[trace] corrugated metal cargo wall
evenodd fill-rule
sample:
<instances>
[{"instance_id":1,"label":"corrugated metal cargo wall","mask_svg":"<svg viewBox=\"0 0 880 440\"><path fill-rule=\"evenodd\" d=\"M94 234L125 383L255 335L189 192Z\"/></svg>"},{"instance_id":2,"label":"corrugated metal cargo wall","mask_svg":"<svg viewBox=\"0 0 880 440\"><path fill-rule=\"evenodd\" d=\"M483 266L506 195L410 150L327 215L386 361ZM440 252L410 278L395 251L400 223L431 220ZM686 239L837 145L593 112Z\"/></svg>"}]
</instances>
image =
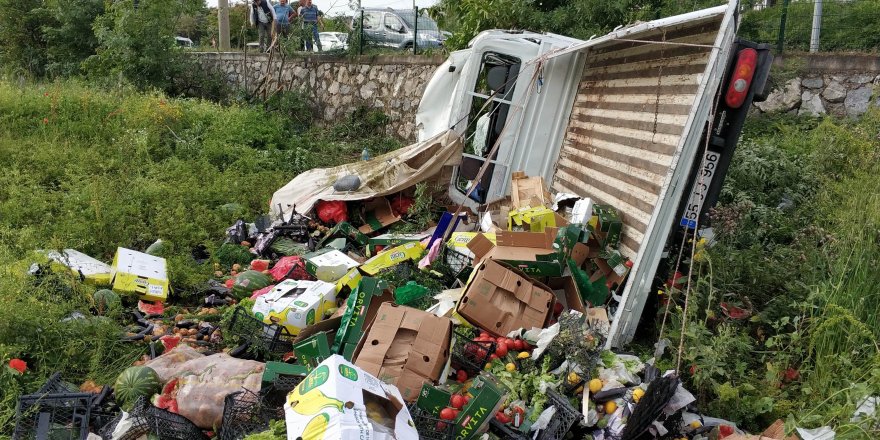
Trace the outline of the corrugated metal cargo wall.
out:
<instances>
[{"instance_id":1,"label":"corrugated metal cargo wall","mask_svg":"<svg viewBox=\"0 0 880 440\"><path fill-rule=\"evenodd\" d=\"M652 30L629 36L631 40L656 41L693 44L698 46L620 41L614 41L589 49L583 73L552 184L556 191L588 196L596 203L612 205L619 210L624 224L621 252L630 259L636 256L674 159L679 153L680 141L706 67L721 24L721 15L708 21L692 22L680 27L663 31Z\"/></svg>"}]
</instances>

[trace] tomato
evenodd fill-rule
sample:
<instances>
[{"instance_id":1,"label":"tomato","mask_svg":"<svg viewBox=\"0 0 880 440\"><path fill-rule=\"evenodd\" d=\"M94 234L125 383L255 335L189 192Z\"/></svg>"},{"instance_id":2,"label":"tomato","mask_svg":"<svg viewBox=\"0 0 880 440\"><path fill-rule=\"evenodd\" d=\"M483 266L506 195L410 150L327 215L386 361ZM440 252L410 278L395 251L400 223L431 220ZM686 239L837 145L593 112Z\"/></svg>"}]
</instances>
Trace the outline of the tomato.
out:
<instances>
[{"instance_id":1,"label":"tomato","mask_svg":"<svg viewBox=\"0 0 880 440\"><path fill-rule=\"evenodd\" d=\"M458 409L453 408L453 410L454 418L456 419L458 418L461 411Z\"/></svg>"},{"instance_id":2,"label":"tomato","mask_svg":"<svg viewBox=\"0 0 880 440\"><path fill-rule=\"evenodd\" d=\"M490 361L490 362L495 360L499 358L499 356L496 350L496 353L491 354L489 359Z\"/></svg>"},{"instance_id":3,"label":"tomato","mask_svg":"<svg viewBox=\"0 0 880 440\"><path fill-rule=\"evenodd\" d=\"M498 356L496 357L502 357L507 355L508 351L507 345L505 344L499 344L496 349L494 354Z\"/></svg>"},{"instance_id":4,"label":"tomato","mask_svg":"<svg viewBox=\"0 0 880 440\"><path fill-rule=\"evenodd\" d=\"M481 338L490 338L490 337L489 333L484 331L485 332L481 332L479 336Z\"/></svg>"},{"instance_id":5,"label":"tomato","mask_svg":"<svg viewBox=\"0 0 880 440\"><path fill-rule=\"evenodd\" d=\"M513 339L507 338L506 340L505 338L505 343L508 350L509 351L513 351L516 349L515 346L515 342Z\"/></svg>"},{"instance_id":6,"label":"tomato","mask_svg":"<svg viewBox=\"0 0 880 440\"><path fill-rule=\"evenodd\" d=\"M502 411L498 411L497 413L496 411L495 417L498 421L504 424L508 424L513 420Z\"/></svg>"},{"instance_id":7,"label":"tomato","mask_svg":"<svg viewBox=\"0 0 880 440\"><path fill-rule=\"evenodd\" d=\"M564 309L564 307L560 302L556 302L554 305L554 309L553 314L558 316L559 315L561 314Z\"/></svg>"},{"instance_id":8,"label":"tomato","mask_svg":"<svg viewBox=\"0 0 880 440\"><path fill-rule=\"evenodd\" d=\"M466 402L463 395L456 394L452 395L452 396L450 400L450 404L453 408L458 409L462 409Z\"/></svg>"},{"instance_id":9,"label":"tomato","mask_svg":"<svg viewBox=\"0 0 880 440\"><path fill-rule=\"evenodd\" d=\"M463 396L465 400L465 405L470 402L471 398L471 396L469 395L465 395Z\"/></svg>"},{"instance_id":10,"label":"tomato","mask_svg":"<svg viewBox=\"0 0 880 440\"><path fill-rule=\"evenodd\" d=\"M453 420L455 416L453 408L447 407L443 409L442 409L440 413L440 418L444 420Z\"/></svg>"},{"instance_id":11,"label":"tomato","mask_svg":"<svg viewBox=\"0 0 880 440\"><path fill-rule=\"evenodd\" d=\"M734 434L734 428L729 425L722 424L720 425L719 426L719 439L721 439Z\"/></svg>"},{"instance_id":12,"label":"tomato","mask_svg":"<svg viewBox=\"0 0 880 440\"><path fill-rule=\"evenodd\" d=\"M441 422L437 422L436 427L436 431L441 432L447 431L446 430L449 425L450 427L449 423L444 422L440 421Z\"/></svg>"},{"instance_id":13,"label":"tomato","mask_svg":"<svg viewBox=\"0 0 880 440\"><path fill-rule=\"evenodd\" d=\"M457 378L458 382L463 383L467 381L468 379L468 374L466 371L462 370L458 370L457 373Z\"/></svg>"},{"instance_id":14,"label":"tomato","mask_svg":"<svg viewBox=\"0 0 880 440\"><path fill-rule=\"evenodd\" d=\"M512 421L516 427L519 427L525 419L525 410L521 407L516 406L511 408L513 414Z\"/></svg>"},{"instance_id":15,"label":"tomato","mask_svg":"<svg viewBox=\"0 0 880 440\"><path fill-rule=\"evenodd\" d=\"M514 349L517 351L522 351L525 349L525 345L524 341L520 339L516 339L515 341L514 339Z\"/></svg>"}]
</instances>

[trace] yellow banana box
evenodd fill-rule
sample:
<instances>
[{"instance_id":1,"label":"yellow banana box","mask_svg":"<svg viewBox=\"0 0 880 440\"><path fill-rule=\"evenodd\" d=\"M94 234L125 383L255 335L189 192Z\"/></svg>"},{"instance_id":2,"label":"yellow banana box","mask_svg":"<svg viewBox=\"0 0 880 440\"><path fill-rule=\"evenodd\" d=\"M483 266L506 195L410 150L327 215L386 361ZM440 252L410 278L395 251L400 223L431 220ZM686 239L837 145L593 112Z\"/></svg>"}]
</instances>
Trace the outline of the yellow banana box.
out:
<instances>
[{"instance_id":1,"label":"yellow banana box","mask_svg":"<svg viewBox=\"0 0 880 440\"><path fill-rule=\"evenodd\" d=\"M142 299L163 302L167 299L169 292L169 281L167 275L167 264L166 259L125 248L119 247L114 257L112 267L114 271L113 291L138 294Z\"/></svg>"},{"instance_id":2,"label":"yellow banana box","mask_svg":"<svg viewBox=\"0 0 880 440\"><path fill-rule=\"evenodd\" d=\"M419 439L419 435L409 412L399 391L395 386L386 384L338 355L333 355L314 368L299 385L288 394L284 408L288 440L302 439L319 440L363 440Z\"/></svg>"},{"instance_id":3,"label":"yellow banana box","mask_svg":"<svg viewBox=\"0 0 880 440\"><path fill-rule=\"evenodd\" d=\"M421 256L426 248L419 242L410 242L395 247L385 251L373 257L360 266L360 270L365 274L370 275L374 275L384 269L390 268L407 260L417 261Z\"/></svg>"},{"instance_id":4,"label":"yellow banana box","mask_svg":"<svg viewBox=\"0 0 880 440\"><path fill-rule=\"evenodd\" d=\"M252 311L255 317L268 324L274 323L284 326L293 335L297 335L301 330L322 320L326 310L336 307L336 285L321 281L296 280L288 279L278 284L270 291L258 297L255 302Z\"/></svg>"}]
</instances>

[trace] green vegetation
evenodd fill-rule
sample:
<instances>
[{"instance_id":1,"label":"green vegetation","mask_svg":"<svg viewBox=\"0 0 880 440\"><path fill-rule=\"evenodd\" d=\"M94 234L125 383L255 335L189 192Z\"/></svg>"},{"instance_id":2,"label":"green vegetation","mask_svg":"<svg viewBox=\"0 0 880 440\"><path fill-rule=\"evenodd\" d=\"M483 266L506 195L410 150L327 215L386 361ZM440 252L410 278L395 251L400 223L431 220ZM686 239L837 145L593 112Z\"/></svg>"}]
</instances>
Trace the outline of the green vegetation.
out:
<instances>
[{"instance_id":1,"label":"green vegetation","mask_svg":"<svg viewBox=\"0 0 880 440\"><path fill-rule=\"evenodd\" d=\"M688 388L696 394L702 411L742 423L747 430L759 431L780 417L788 428L832 425L840 438L876 438L880 424L857 424L849 421L862 398L880 393L880 325L876 314L880 307L880 271L876 270L880 255L880 187L876 178L880 153L880 112L875 110L857 122L781 117L752 117L737 151L718 206L713 215L717 243L696 253L682 364ZM681 328L683 291L672 290L673 303L664 336L673 341L673 369Z\"/></svg>"},{"instance_id":2,"label":"green vegetation","mask_svg":"<svg viewBox=\"0 0 880 440\"><path fill-rule=\"evenodd\" d=\"M174 296L171 302L186 303L198 299L199 291L213 272L213 261L200 265L190 255L194 246L203 245L212 251L218 249L225 229L240 217L249 218L267 212L267 202L276 189L303 170L358 160L365 145L376 155L401 146L384 136L380 126L362 127L363 121L343 120L342 137L333 129L313 128L311 118L293 122L285 109L303 107L303 99L293 94L281 96L268 113L263 106L239 105L222 106L201 100L169 98L158 92L140 93L128 86L106 91L69 82L19 86L0 81L0 154L4 159L0 182L0 316L0 386L0 433L6 433L14 425L15 403L20 392L33 392L54 371L63 371L65 380L78 384L87 378L106 385L143 353L143 346L120 342L121 326L111 318L63 319L76 310L89 317L94 289L63 273L38 281L25 275L31 263L46 260L34 250L72 248L109 262L118 246L144 250L159 237L165 242ZM5 366L13 357L25 360L30 371L16 377ZM373 122L383 119L368 112L361 116Z\"/></svg>"}]
</instances>

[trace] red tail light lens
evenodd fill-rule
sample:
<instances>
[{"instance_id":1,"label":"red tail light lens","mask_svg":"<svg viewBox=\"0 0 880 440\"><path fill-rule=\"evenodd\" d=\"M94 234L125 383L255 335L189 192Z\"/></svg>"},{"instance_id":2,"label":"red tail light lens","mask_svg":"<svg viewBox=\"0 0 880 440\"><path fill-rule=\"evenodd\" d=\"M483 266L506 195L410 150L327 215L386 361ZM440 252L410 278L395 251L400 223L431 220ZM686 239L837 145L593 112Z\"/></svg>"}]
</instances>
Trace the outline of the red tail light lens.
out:
<instances>
[{"instance_id":1,"label":"red tail light lens","mask_svg":"<svg viewBox=\"0 0 880 440\"><path fill-rule=\"evenodd\" d=\"M731 108L739 108L744 102L749 90L757 64L757 51L751 48L747 48L740 51L735 66L725 97L725 103Z\"/></svg>"}]
</instances>

